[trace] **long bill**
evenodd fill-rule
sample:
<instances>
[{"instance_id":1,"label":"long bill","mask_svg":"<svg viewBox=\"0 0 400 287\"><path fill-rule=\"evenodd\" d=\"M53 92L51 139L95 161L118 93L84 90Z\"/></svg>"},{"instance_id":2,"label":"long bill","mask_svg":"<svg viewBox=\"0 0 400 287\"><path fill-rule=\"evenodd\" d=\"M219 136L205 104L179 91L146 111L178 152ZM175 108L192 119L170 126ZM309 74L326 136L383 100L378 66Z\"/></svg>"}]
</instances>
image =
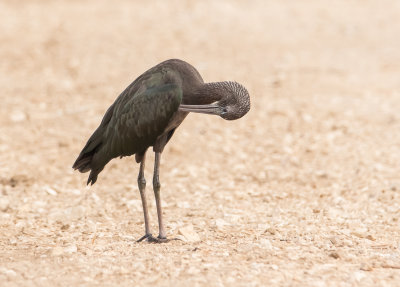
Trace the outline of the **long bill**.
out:
<instances>
[{"instance_id":1,"label":"long bill","mask_svg":"<svg viewBox=\"0 0 400 287\"><path fill-rule=\"evenodd\" d=\"M215 104L205 105L187 105L181 104L179 107L179 111L188 112L202 113L206 114L219 115L221 114L221 111L219 106Z\"/></svg>"}]
</instances>

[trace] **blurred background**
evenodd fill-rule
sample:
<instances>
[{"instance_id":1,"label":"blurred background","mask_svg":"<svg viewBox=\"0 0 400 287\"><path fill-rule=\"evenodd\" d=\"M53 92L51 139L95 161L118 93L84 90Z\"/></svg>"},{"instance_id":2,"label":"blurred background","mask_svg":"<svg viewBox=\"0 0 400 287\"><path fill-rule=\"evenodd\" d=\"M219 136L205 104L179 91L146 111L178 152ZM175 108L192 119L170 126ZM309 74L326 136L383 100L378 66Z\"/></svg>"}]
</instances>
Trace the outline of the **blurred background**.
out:
<instances>
[{"instance_id":1,"label":"blurred background","mask_svg":"<svg viewBox=\"0 0 400 287\"><path fill-rule=\"evenodd\" d=\"M399 216L400 212L400 114L400 1L118 1L4 1L0 2L0 246L0 280L10 286L32 285L49 286L107 284L205 285L315 285L334 284L394 286L399 280L400 256ZM243 119L232 122L204 115L190 115L179 128L163 153L161 171L162 196L168 237L181 236L182 240L163 245L136 244L144 231L139 193L136 186L138 167L132 158L114 160L108 164L93 187L85 188L87 175L71 171L72 163L112 102L137 76L158 63L171 58L183 59L196 67L206 82L234 80L248 88L253 108ZM149 154L146 171L153 232L157 230L151 183L153 156Z\"/></svg>"}]
</instances>

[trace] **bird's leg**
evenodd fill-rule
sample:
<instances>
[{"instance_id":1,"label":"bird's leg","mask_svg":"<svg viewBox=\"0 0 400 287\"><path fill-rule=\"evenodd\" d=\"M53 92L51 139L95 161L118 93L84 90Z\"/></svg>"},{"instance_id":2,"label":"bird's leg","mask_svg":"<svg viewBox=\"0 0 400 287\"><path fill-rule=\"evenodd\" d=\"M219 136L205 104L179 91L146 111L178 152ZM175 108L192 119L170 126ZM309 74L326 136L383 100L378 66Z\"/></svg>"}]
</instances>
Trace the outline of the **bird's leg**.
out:
<instances>
[{"instance_id":1,"label":"bird's leg","mask_svg":"<svg viewBox=\"0 0 400 287\"><path fill-rule=\"evenodd\" d=\"M141 197L142 204L143 208L144 217L145 229L145 235L138 240L138 242L139 242L147 238L151 238L152 236L151 231L150 233L149 218L148 209L147 204L145 188L146 188L146 181L144 176L145 160L145 153L140 164L140 166L138 178L138 185Z\"/></svg>"},{"instance_id":2,"label":"bird's leg","mask_svg":"<svg viewBox=\"0 0 400 287\"><path fill-rule=\"evenodd\" d=\"M161 185L159 179L159 173L160 159L161 153L159 152L155 152L155 160L154 169L153 182L153 186L155 197L157 210L159 227L159 235L157 239L158 242L164 242L168 241L166 238L166 234L163 222L162 211L160 195L160 191Z\"/></svg>"}]
</instances>

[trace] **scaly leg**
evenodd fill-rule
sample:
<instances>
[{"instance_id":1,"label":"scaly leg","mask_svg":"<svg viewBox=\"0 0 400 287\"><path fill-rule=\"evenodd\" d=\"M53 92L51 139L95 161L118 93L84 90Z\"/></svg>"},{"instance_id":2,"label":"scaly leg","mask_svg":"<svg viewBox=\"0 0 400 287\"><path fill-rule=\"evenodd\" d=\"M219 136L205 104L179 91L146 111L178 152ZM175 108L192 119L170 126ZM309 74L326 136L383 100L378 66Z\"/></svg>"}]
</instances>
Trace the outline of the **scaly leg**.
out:
<instances>
[{"instance_id":1,"label":"scaly leg","mask_svg":"<svg viewBox=\"0 0 400 287\"><path fill-rule=\"evenodd\" d=\"M166 234L163 222L162 209L161 205L160 192L161 185L159 179L159 175L160 159L161 153L159 152L155 152L155 160L154 169L153 182L153 186L155 197L157 209L159 228L159 235L157 239L157 242L165 242L169 241L166 238Z\"/></svg>"},{"instance_id":2,"label":"scaly leg","mask_svg":"<svg viewBox=\"0 0 400 287\"><path fill-rule=\"evenodd\" d=\"M138 240L136 241L140 242L145 239L152 238L152 235L150 230L149 221L149 217L147 204L145 188L146 188L146 181L144 176L145 160L145 153L140 164L140 166L138 178L138 185L141 197L142 204L143 208L144 217L145 229L145 235Z\"/></svg>"}]
</instances>

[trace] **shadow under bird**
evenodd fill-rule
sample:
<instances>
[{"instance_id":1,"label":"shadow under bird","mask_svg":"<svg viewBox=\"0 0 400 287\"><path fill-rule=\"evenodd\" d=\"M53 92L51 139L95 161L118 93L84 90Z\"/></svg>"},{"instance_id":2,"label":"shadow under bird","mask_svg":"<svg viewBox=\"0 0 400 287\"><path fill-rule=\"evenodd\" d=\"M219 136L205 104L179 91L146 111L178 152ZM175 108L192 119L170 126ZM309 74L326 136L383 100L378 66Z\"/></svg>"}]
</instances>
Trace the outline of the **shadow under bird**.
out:
<instances>
[{"instance_id":1,"label":"shadow under bird","mask_svg":"<svg viewBox=\"0 0 400 287\"><path fill-rule=\"evenodd\" d=\"M145 235L137 241L146 239L151 242L167 242L166 234L163 222L160 192L159 170L161 153L177 128L190 112L218 115L226 120L233 120L238 119L245 115L250 109L250 100L248 92L241 84L229 81L209 83L205 83L197 70L191 65L184 61L176 59L171 59L158 64L144 73L131 83L119 96L106 112L99 126L89 139L73 165L73 168L83 173L90 171L87 184L96 182L98 175L112 158L135 155L136 162L140 164L138 179L138 187L140 192L143 208L145 228ZM146 151L152 146L155 153L153 184L158 217L159 233L157 238L153 237L150 230L149 218L145 190L146 184L144 173Z\"/></svg>"}]
</instances>

